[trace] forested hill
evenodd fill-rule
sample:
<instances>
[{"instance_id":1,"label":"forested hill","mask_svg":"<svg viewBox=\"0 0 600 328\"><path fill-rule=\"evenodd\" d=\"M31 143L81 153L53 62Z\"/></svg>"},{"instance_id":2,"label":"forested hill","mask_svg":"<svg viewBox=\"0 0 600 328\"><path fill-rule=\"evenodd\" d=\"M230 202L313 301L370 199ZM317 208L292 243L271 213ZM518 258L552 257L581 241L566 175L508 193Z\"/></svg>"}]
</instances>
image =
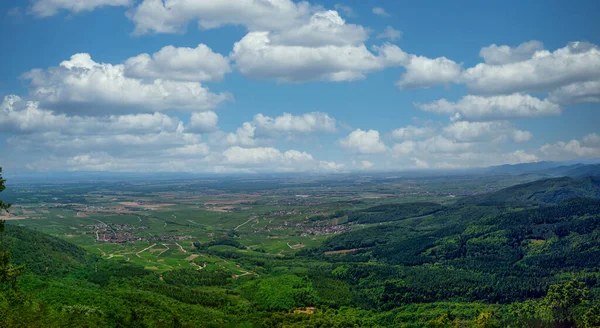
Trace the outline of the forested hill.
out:
<instances>
[{"instance_id":1,"label":"forested hill","mask_svg":"<svg viewBox=\"0 0 600 328\"><path fill-rule=\"evenodd\" d=\"M487 174L504 175L513 175L536 174L541 176L554 177L568 176L571 177L600 176L600 164L591 164L555 162L538 162L536 163L528 163L490 167L482 170Z\"/></svg>"},{"instance_id":2,"label":"forested hill","mask_svg":"<svg viewBox=\"0 0 600 328\"><path fill-rule=\"evenodd\" d=\"M339 265L333 274L359 289L373 307L394 308L411 304L436 302L454 299L470 302L479 301L505 304L543 297L550 286L568 277L580 277L597 293L600 285L600 200L591 198L571 198L581 195L598 197L598 177L579 179L564 178L545 180L509 188L487 196L486 202L476 196L477 201L467 200L459 205L452 205L425 216L398 220L391 216L387 220L377 217L378 224L329 238L320 248L302 252L306 256L325 259ZM540 308L529 309L530 321L511 326L523 327L586 326L572 322L561 326L557 320L542 318L543 302L530 304ZM349 218L356 216L365 217L360 213L347 213ZM557 204L559 198L570 198ZM518 207L525 202L528 208ZM600 304L600 298L596 298L595 304ZM369 299L374 292L378 297ZM414 210L416 203L409 207ZM424 209L431 207L425 203Z\"/></svg>"},{"instance_id":3,"label":"forested hill","mask_svg":"<svg viewBox=\"0 0 600 328\"><path fill-rule=\"evenodd\" d=\"M71 274L75 272L88 270L90 266L98 261L99 257L95 255L90 254L80 247L73 244L46 234L13 225L7 225L5 234L3 235L4 246L11 250L13 263L16 265L26 265L28 272L43 275L62 275Z\"/></svg>"},{"instance_id":4,"label":"forested hill","mask_svg":"<svg viewBox=\"0 0 600 328\"><path fill-rule=\"evenodd\" d=\"M493 204L517 203L546 203L555 204L573 198L580 198L584 197L591 198L600 198L600 176L588 176L581 178L575 178L565 177L539 180L506 188L490 194L482 195L469 199L465 199L466 202L473 202Z\"/></svg>"}]
</instances>

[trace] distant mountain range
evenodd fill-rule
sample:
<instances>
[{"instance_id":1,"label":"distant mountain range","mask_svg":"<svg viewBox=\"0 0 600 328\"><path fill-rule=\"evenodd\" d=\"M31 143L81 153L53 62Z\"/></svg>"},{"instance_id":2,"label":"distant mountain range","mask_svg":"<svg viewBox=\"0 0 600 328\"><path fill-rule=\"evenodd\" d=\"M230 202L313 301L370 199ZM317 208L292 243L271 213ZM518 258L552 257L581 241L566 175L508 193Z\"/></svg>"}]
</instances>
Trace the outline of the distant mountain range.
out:
<instances>
[{"instance_id":1,"label":"distant mountain range","mask_svg":"<svg viewBox=\"0 0 600 328\"><path fill-rule=\"evenodd\" d=\"M482 169L482 173L502 175L507 174L513 175L526 174L539 174L551 176L564 176L579 177L595 175L600 175L600 160L585 160L587 161L573 162L549 162L545 161L532 163L525 163L519 164L494 166Z\"/></svg>"},{"instance_id":2,"label":"distant mountain range","mask_svg":"<svg viewBox=\"0 0 600 328\"><path fill-rule=\"evenodd\" d=\"M589 176L581 178L573 178L565 176L560 178L544 179L535 181L510 187L488 194L476 197L478 203L507 203L521 202L544 203L551 203L555 204L573 198L591 198L600 199L600 176Z\"/></svg>"}]
</instances>

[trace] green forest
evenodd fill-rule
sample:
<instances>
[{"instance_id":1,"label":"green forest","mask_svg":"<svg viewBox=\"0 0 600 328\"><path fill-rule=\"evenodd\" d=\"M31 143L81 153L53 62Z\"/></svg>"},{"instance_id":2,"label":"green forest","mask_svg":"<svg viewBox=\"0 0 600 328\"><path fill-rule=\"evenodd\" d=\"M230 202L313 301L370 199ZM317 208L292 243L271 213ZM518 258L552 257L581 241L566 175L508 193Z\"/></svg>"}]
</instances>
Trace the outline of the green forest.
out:
<instances>
[{"instance_id":1,"label":"green forest","mask_svg":"<svg viewBox=\"0 0 600 328\"><path fill-rule=\"evenodd\" d=\"M5 327L587 327L600 327L600 178L583 177L550 179L519 185L488 194L462 198L453 203L419 202L381 204L364 208L337 209L328 214L309 217L308 221L337 220L365 227L333 235L317 246L305 248L292 255L280 256L258 251L249 252L240 246L234 230L209 242L195 242L195 252L234 261L256 273L235 277L221 270L178 269L158 273L122 259L104 259L62 239L12 224L0 224L0 326ZM1 209L11 211L8 204L0 203ZM5 180L0 178L0 191L5 188Z\"/></svg>"}]
</instances>

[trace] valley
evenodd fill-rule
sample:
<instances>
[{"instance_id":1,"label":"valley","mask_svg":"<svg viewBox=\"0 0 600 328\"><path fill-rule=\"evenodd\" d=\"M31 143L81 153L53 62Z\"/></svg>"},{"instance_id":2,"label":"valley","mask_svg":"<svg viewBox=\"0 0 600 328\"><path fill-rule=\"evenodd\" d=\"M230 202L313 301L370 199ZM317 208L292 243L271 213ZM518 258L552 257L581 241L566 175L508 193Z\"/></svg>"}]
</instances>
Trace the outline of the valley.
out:
<instances>
[{"instance_id":1,"label":"valley","mask_svg":"<svg viewBox=\"0 0 600 328\"><path fill-rule=\"evenodd\" d=\"M19 283L22 294L36 291L35 302L52 302L46 311L60 317L66 307L82 306L107 315L90 315L98 327L162 322L198 326L197 315L204 316L201 326L296 327L341 324L341 326L466 327L536 326L536 322L568 323L586 328L585 322L594 322L600 293L600 200L600 179L596 176L568 177L535 172L515 175L494 175L486 174L394 177L340 176L297 179L293 176L248 181L247 176L215 183L191 180L103 181L80 182L58 181L42 184L20 180L4 197L15 204L7 217L7 243L12 251L14 263L27 268ZM568 317L559 317L549 304L552 288L574 288L587 296L569 303ZM126 301L134 293L151 307L138 309L139 299ZM89 318L85 311L72 318Z\"/></svg>"}]
</instances>

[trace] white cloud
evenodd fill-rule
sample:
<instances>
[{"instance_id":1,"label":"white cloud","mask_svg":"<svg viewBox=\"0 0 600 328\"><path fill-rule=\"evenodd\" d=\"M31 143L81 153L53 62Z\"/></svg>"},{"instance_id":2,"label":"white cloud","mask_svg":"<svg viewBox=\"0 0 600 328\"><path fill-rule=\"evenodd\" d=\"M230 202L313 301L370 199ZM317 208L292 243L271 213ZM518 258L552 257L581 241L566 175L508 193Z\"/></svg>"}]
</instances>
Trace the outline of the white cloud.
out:
<instances>
[{"instance_id":1,"label":"white cloud","mask_svg":"<svg viewBox=\"0 0 600 328\"><path fill-rule=\"evenodd\" d=\"M417 143L419 149L428 153L460 153L465 152L475 147L475 144L471 142L461 142L444 137L438 135Z\"/></svg>"},{"instance_id":2,"label":"white cloud","mask_svg":"<svg viewBox=\"0 0 600 328\"><path fill-rule=\"evenodd\" d=\"M392 138L399 140L410 140L431 137L436 131L435 127L428 126L422 127L417 127L410 125L405 127L399 128L392 131Z\"/></svg>"},{"instance_id":3,"label":"white cloud","mask_svg":"<svg viewBox=\"0 0 600 328\"><path fill-rule=\"evenodd\" d=\"M227 165L238 168L241 167L251 168L258 171L298 172L306 171L329 172L337 172L345 168L344 164L340 164L333 161L320 161L315 159L308 153L295 150L290 150L283 152L275 148L269 147L260 147L246 148L236 146L226 149L222 154L222 158L217 157L218 163Z\"/></svg>"},{"instance_id":4,"label":"white cloud","mask_svg":"<svg viewBox=\"0 0 600 328\"><path fill-rule=\"evenodd\" d=\"M319 165L320 170L327 172L338 172L344 169L346 165L338 163L337 163L333 161L321 161L320 160Z\"/></svg>"},{"instance_id":5,"label":"white cloud","mask_svg":"<svg viewBox=\"0 0 600 328\"><path fill-rule=\"evenodd\" d=\"M392 155L395 159L394 166L404 169L449 169L482 167L503 164L513 164L539 161L539 158L535 155L522 150L518 150L509 152L504 152L496 147L492 147L486 143L462 142L449 139L442 136L436 136L423 141L406 141L396 144L392 148Z\"/></svg>"},{"instance_id":6,"label":"white cloud","mask_svg":"<svg viewBox=\"0 0 600 328\"><path fill-rule=\"evenodd\" d=\"M92 11L100 7L109 6L129 6L133 4L134 0L34 0L31 8L31 12L38 17L46 17L56 15L61 10L65 10L76 13L87 11Z\"/></svg>"},{"instance_id":7,"label":"white cloud","mask_svg":"<svg viewBox=\"0 0 600 328\"><path fill-rule=\"evenodd\" d=\"M444 136L460 141L499 141L508 138L518 143L530 140L532 136L531 132L516 129L510 122L506 121L482 122L477 122L459 121L451 123L443 129Z\"/></svg>"},{"instance_id":8,"label":"white cloud","mask_svg":"<svg viewBox=\"0 0 600 328\"><path fill-rule=\"evenodd\" d=\"M512 140L518 143L529 141L534 136L531 132L523 130L514 130L510 133Z\"/></svg>"},{"instance_id":9,"label":"white cloud","mask_svg":"<svg viewBox=\"0 0 600 328\"><path fill-rule=\"evenodd\" d=\"M228 24L242 25L248 28L249 33L236 43L229 57L241 73L251 78L272 79L282 82L299 82L320 80L329 81L350 81L362 79L369 73L389 67L407 64L410 57L399 48L388 44L373 47L373 53L363 44L368 38L368 30L361 26L346 23L336 11L313 7L305 3L295 3L288 0L270 0L268 6L264 1L252 0L242 3L226 0L218 3L202 0L191 3L180 0L173 0L167 4L158 1L146 0L130 12L130 16L137 24L137 32L143 33L151 30L159 32L176 32L189 20L198 18L202 28L212 28ZM171 47L169 51L163 50L152 57L146 54L135 57L126 62L126 73L136 77L162 77L182 80L215 80L227 72L225 64L210 75L205 67L215 67L215 65L205 65L197 67L197 61L174 60L176 48ZM420 80L411 74L407 75L407 85L427 83L434 78L434 83L447 83L446 70L434 77L430 74ZM381 38L397 39L400 33L389 26ZM408 71L416 71L413 75L419 74L418 57ZM201 57L220 56L204 48ZM198 49L188 49L182 57L192 57L189 52L198 53ZM159 60L158 55L166 51L165 60ZM447 68L446 63L438 63L436 67ZM436 63L443 59L434 59ZM148 18L146 23L141 21Z\"/></svg>"},{"instance_id":10,"label":"white cloud","mask_svg":"<svg viewBox=\"0 0 600 328\"><path fill-rule=\"evenodd\" d=\"M301 162L314 161L313 156L305 152L301 152L296 150L290 150L285 152L284 151L283 156L284 162L291 163L297 162Z\"/></svg>"},{"instance_id":11,"label":"white cloud","mask_svg":"<svg viewBox=\"0 0 600 328\"><path fill-rule=\"evenodd\" d=\"M191 114L190 121L186 128L187 131L199 133L212 132L217 130L218 118L217 114L211 111L205 112L196 112Z\"/></svg>"},{"instance_id":12,"label":"white cloud","mask_svg":"<svg viewBox=\"0 0 600 328\"><path fill-rule=\"evenodd\" d=\"M203 44L199 44L196 48L166 46L151 56L148 54L141 54L125 61L125 75L129 77L148 79L163 79L187 81L218 81L222 80L225 74L231 71L229 63L229 59L220 54L214 52L207 46Z\"/></svg>"},{"instance_id":13,"label":"white cloud","mask_svg":"<svg viewBox=\"0 0 600 328\"><path fill-rule=\"evenodd\" d=\"M385 67L405 66L409 64L411 59L411 55L405 52L400 48L395 45L387 43L381 46L374 46L373 49L378 53L378 58L382 63Z\"/></svg>"},{"instance_id":14,"label":"white cloud","mask_svg":"<svg viewBox=\"0 0 600 328\"><path fill-rule=\"evenodd\" d=\"M260 114L255 115L252 121L243 123L234 133L229 133L224 136L219 134L212 142L223 145L238 145L248 147L252 147L261 144L267 144L274 140L284 136L291 137L301 135L324 133L337 133L336 120L325 113L317 112L304 113L306 114L296 115L285 113L280 116L274 118Z\"/></svg>"},{"instance_id":15,"label":"white cloud","mask_svg":"<svg viewBox=\"0 0 600 328\"><path fill-rule=\"evenodd\" d=\"M408 64L411 58L409 55L396 46L389 44L374 46L371 51L363 44L368 38L368 32L364 27L346 23L337 12L331 11L317 11L306 21L301 24L283 29L251 31L239 41L235 43L230 57L235 63L236 68L243 74L252 78L274 79L280 82L299 82L320 80L329 81L351 81L365 78L367 73L390 67ZM383 37L396 39L399 32L389 28Z\"/></svg>"},{"instance_id":16,"label":"white cloud","mask_svg":"<svg viewBox=\"0 0 600 328\"><path fill-rule=\"evenodd\" d=\"M160 168L161 170L186 169L170 162L188 158L201 159L210 152L208 145L201 142L200 135L186 133L182 122L177 117L170 117L162 113L117 115L90 116L68 115L41 108L37 102L22 100L19 96L6 96L0 107L0 130L12 133L7 139L3 149L12 156L27 158L25 162L31 164L31 169L44 170L95 169L100 170L131 170L138 171L138 167L132 165L135 160L140 168ZM171 166L164 166L167 162Z\"/></svg>"},{"instance_id":17,"label":"white cloud","mask_svg":"<svg viewBox=\"0 0 600 328\"><path fill-rule=\"evenodd\" d=\"M87 134L71 135L58 132L51 132L14 136L10 137L7 141L8 146L15 154L27 154L37 158L52 157L63 158L90 153L104 153L116 158L124 160L137 159L140 166L144 166L147 161L154 162L163 162L170 161L169 157L182 157L195 155L196 158L202 158L209 146L202 143L199 136L176 131L174 132L150 132L146 133L124 132L109 134Z\"/></svg>"},{"instance_id":18,"label":"white cloud","mask_svg":"<svg viewBox=\"0 0 600 328\"><path fill-rule=\"evenodd\" d=\"M378 131L374 130L364 131L360 129L357 129L352 132L346 137L339 140L339 144L343 147L353 152L364 154L372 154L385 152L387 148L384 143L380 140L380 136Z\"/></svg>"},{"instance_id":19,"label":"white cloud","mask_svg":"<svg viewBox=\"0 0 600 328\"><path fill-rule=\"evenodd\" d=\"M417 148L417 142L410 140L409 140L396 144L392 147L392 150L393 156L398 157L411 155Z\"/></svg>"},{"instance_id":20,"label":"white cloud","mask_svg":"<svg viewBox=\"0 0 600 328\"><path fill-rule=\"evenodd\" d=\"M564 47L551 52L544 50L539 50L532 54L530 58L520 61L512 61L523 57L526 53L531 53L532 48L517 57L512 53L506 58L492 60L496 62L508 62L501 65L494 65L486 63L482 63L464 71L460 79L471 92L491 94L536 91L551 91L556 88L575 83L597 80L600 75L600 49L593 44L582 42L573 42Z\"/></svg>"},{"instance_id":21,"label":"white cloud","mask_svg":"<svg viewBox=\"0 0 600 328\"><path fill-rule=\"evenodd\" d=\"M258 142L255 137L256 126L252 125L252 123L248 122L244 122L241 127L238 128L235 133L228 133L224 140L226 144L231 145L251 146L255 146ZM223 140L219 140L220 143Z\"/></svg>"},{"instance_id":22,"label":"white cloud","mask_svg":"<svg viewBox=\"0 0 600 328\"><path fill-rule=\"evenodd\" d=\"M600 148L600 135L596 133L592 133L585 136L584 136L583 140L583 144L589 147L596 147Z\"/></svg>"},{"instance_id":23,"label":"white cloud","mask_svg":"<svg viewBox=\"0 0 600 328\"><path fill-rule=\"evenodd\" d=\"M175 132L181 128L181 123L179 119L170 117L161 113L125 115L95 116L70 116L54 113L53 111L40 108L38 102L26 101L15 95L5 96L0 106L0 126L3 130L15 133L36 133L56 131L69 135L114 134L125 133Z\"/></svg>"},{"instance_id":24,"label":"white cloud","mask_svg":"<svg viewBox=\"0 0 600 328\"><path fill-rule=\"evenodd\" d=\"M366 29L361 26L352 24L347 24L339 15L336 11L329 10L315 13L307 23L294 28L287 29L271 33L270 42L277 45L296 46L310 47L333 46L358 45L365 41L368 37L368 33Z\"/></svg>"},{"instance_id":25,"label":"white cloud","mask_svg":"<svg viewBox=\"0 0 600 328\"><path fill-rule=\"evenodd\" d=\"M0 127L2 131L9 131L15 133L29 133L39 131L55 130L67 126L68 122L66 115L56 115L50 111L40 110L36 102L26 102L21 100L21 98L15 95L10 95L5 97L0 107Z\"/></svg>"},{"instance_id":26,"label":"white cloud","mask_svg":"<svg viewBox=\"0 0 600 328\"><path fill-rule=\"evenodd\" d=\"M392 26L387 26L385 30L381 33L376 36L377 39L388 39L392 41L395 41L401 38L402 34L402 32L393 28Z\"/></svg>"},{"instance_id":27,"label":"white cloud","mask_svg":"<svg viewBox=\"0 0 600 328\"><path fill-rule=\"evenodd\" d=\"M287 113L274 118L260 114L256 115L252 123L262 132L270 135L274 133L299 133L303 134L312 133L333 133L337 131L335 119L331 118L328 114L319 112L311 112L300 115L294 115Z\"/></svg>"},{"instance_id":28,"label":"white cloud","mask_svg":"<svg viewBox=\"0 0 600 328\"><path fill-rule=\"evenodd\" d=\"M405 65L406 71L399 80L396 85L400 88L404 89L419 88L428 88L434 85L443 84L447 84L451 82L455 82L459 77L461 73L462 65L455 62L444 57L440 57L432 59L426 57L411 55L409 63Z\"/></svg>"},{"instance_id":29,"label":"white cloud","mask_svg":"<svg viewBox=\"0 0 600 328\"><path fill-rule=\"evenodd\" d=\"M356 17L357 15L353 9L354 8L341 4L335 4L334 7L334 9L348 17Z\"/></svg>"},{"instance_id":30,"label":"white cloud","mask_svg":"<svg viewBox=\"0 0 600 328\"><path fill-rule=\"evenodd\" d=\"M419 109L438 114L447 115L466 120L491 120L557 115L561 113L560 106L547 100L541 100L526 94L518 94L486 97L481 96L467 95L457 102L451 102L445 99L441 99L429 104L415 104Z\"/></svg>"},{"instance_id":31,"label":"white cloud","mask_svg":"<svg viewBox=\"0 0 600 328\"><path fill-rule=\"evenodd\" d=\"M574 139L566 142L562 141L552 144L546 144L540 148L539 152L541 157L545 160L553 160L557 161L566 160L571 160L581 158L600 158L600 135L593 133L585 136L581 141Z\"/></svg>"},{"instance_id":32,"label":"white cloud","mask_svg":"<svg viewBox=\"0 0 600 328\"><path fill-rule=\"evenodd\" d=\"M174 158L157 157L159 156L143 158L143 162L139 158L115 156L102 152L88 152L68 157L60 157L52 156L37 160L27 164L28 170L41 171L102 171L125 172L149 172L153 173L158 172L210 172L217 171L217 167L206 168L205 159L194 156L178 156ZM225 168L221 171L233 171L233 168Z\"/></svg>"},{"instance_id":33,"label":"white cloud","mask_svg":"<svg viewBox=\"0 0 600 328\"><path fill-rule=\"evenodd\" d=\"M237 166L252 166L262 171L266 171L270 170L275 171L291 172L300 171L338 171L343 169L344 165L329 161L317 161L308 153L295 150L290 150L283 152L277 149L270 147L265 147L243 148L238 146L234 146L227 149L222 153L223 157L222 163Z\"/></svg>"},{"instance_id":34,"label":"white cloud","mask_svg":"<svg viewBox=\"0 0 600 328\"><path fill-rule=\"evenodd\" d=\"M360 160L362 161L354 162L353 163L354 165L359 168L365 170L372 168L376 165L375 164L367 160Z\"/></svg>"},{"instance_id":35,"label":"white cloud","mask_svg":"<svg viewBox=\"0 0 600 328\"><path fill-rule=\"evenodd\" d=\"M225 158L226 163L231 164L260 164L271 163L282 160L282 155L280 151L274 148L268 147L247 148L243 148L238 146L233 147L229 148L222 153Z\"/></svg>"},{"instance_id":36,"label":"white cloud","mask_svg":"<svg viewBox=\"0 0 600 328\"><path fill-rule=\"evenodd\" d=\"M372 9L372 13L377 15L386 17L390 16L383 8L379 7L375 7Z\"/></svg>"},{"instance_id":37,"label":"white cloud","mask_svg":"<svg viewBox=\"0 0 600 328\"><path fill-rule=\"evenodd\" d=\"M567 85L550 92L549 99L554 102L562 104L568 104L592 102L600 102L600 80L595 81L580 82Z\"/></svg>"},{"instance_id":38,"label":"white cloud","mask_svg":"<svg viewBox=\"0 0 600 328\"><path fill-rule=\"evenodd\" d=\"M514 48L505 45L497 46L495 43L487 47L483 47L480 51L479 55L487 64L494 65L500 65L523 61L524 61L530 58L538 51L543 50L543 44L539 41L533 40L531 41L522 43L518 47Z\"/></svg>"},{"instance_id":39,"label":"white cloud","mask_svg":"<svg viewBox=\"0 0 600 328\"><path fill-rule=\"evenodd\" d=\"M205 144L202 143L198 144L192 144L178 147L165 150L165 156L179 157L184 156L201 156L208 155L210 150L209 146Z\"/></svg>"},{"instance_id":40,"label":"white cloud","mask_svg":"<svg viewBox=\"0 0 600 328\"><path fill-rule=\"evenodd\" d=\"M418 127L408 126L403 130L399 129L398 138L405 141L394 144L391 149L391 154L394 159L392 164L403 168L422 169L426 168L437 169L447 169L488 166L493 165L538 161L539 157L535 154L520 150L507 151L506 142L518 143L530 140L533 136L529 131L519 130L511 123L507 121L480 122L458 121L441 128L426 126L426 133L420 131ZM431 135L425 139L417 140L406 140L416 135L420 136Z\"/></svg>"},{"instance_id":41,"label":"white cloud","mask_svg":"<svg viewBox=\"0 0 600 328\"><path fill-rule=\"evenodd\" d=\"M300 25L310 17L310 13L315 9L306 2L296 3L290 0L249 0L245 1L233 0L197 0L193 1L181 0L171 0L163 2L162 0L143 0L138 6L129 11L127 15L135 24L135 34L142 34L151 32L160 33L173 33L182 32L190 21L197 20L199 27L205 29L215 28L226 25L236 25L243 26L251 30L279 30Z\"/></svg>"},{"instance_id":42,"label":"white cloud","mask_svg":"<svg viewBox=\"0 0 600 328\"><path fill-rule=\"evenodd\" d=\"M235 44L231 57L235 61L237 69L243 74L252 78L273 79L282 82L297 82L317 80L334 81L350 81L364 78L367 73L383 69L388 66L398 66L404 58L402 50L394 46L389 45L373 48L379 53L375 55L368 50L364 44L354 45L328 45L312 47L306 46L291 46L272 43L270 32L251 32Z\"/></svg>"},{"instance_id":43,"label":"white cloud","mask_svg":"<svg viewBox=\"0 0 600 328\"><path fill-rule=\"evenodd\" d=\"M88 114L94 114L93 110L100 107L104 109L113 108L132 107L139 110L150 111L178 110L195 111L212 109L222 102L230 98L228 94L213 94L197 82L182 82L158 79L148 82L137 79L126 77L124 73L124 65L114 65L103 63L98 63L92 60L89 54L82 53L73 55L70 60L64 61L57 67L53 67L46 70L35 69L22 76L30 81L29 90L31 96L44 104L57 108L66 109L75 106L79 110L84 109L88 110Z\"/></svg>"}]
</instances>

